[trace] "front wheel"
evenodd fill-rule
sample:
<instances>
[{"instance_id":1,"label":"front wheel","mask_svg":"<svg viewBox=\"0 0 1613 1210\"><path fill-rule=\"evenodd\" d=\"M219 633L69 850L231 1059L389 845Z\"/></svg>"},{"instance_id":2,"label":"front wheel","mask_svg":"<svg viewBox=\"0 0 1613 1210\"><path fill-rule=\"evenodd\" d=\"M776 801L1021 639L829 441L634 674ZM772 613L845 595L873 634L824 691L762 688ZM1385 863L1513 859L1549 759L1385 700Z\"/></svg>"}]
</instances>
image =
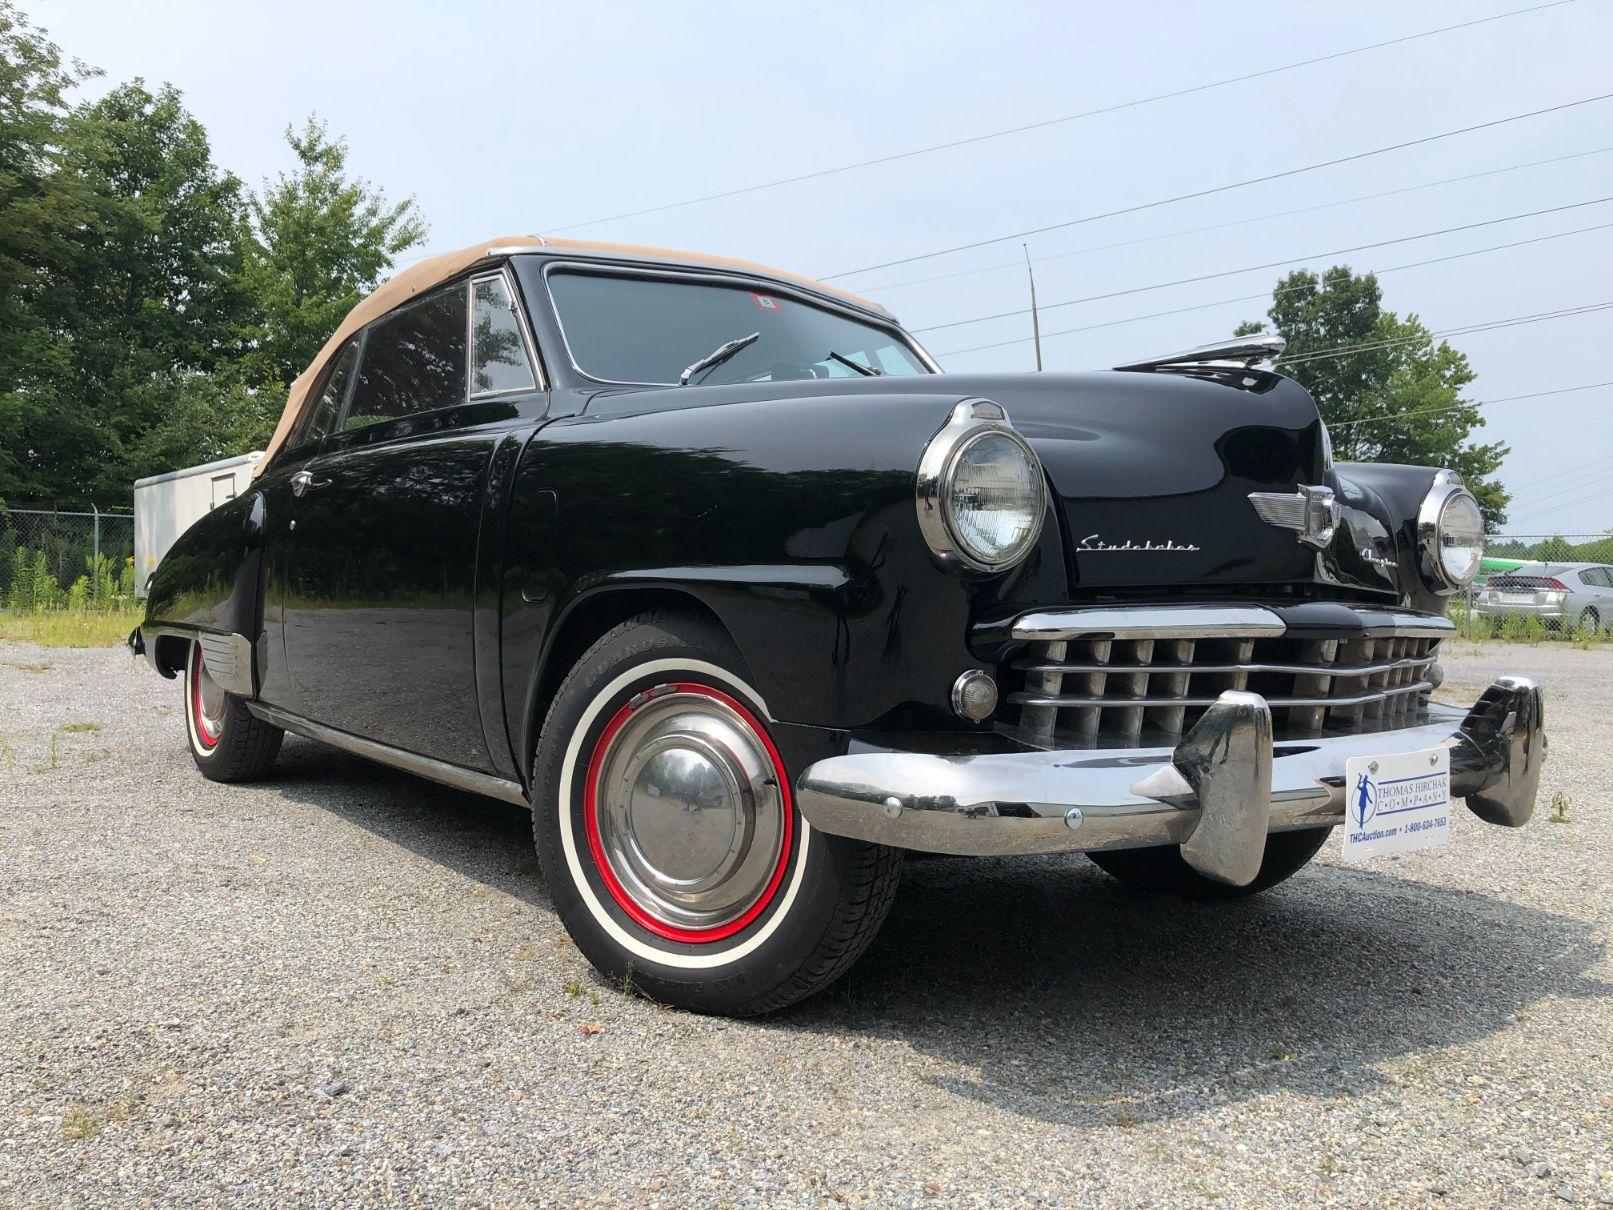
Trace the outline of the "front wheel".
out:
<instances>
[{"instance_id":1,"label":"front wheel","mask_svg":"<svg viewBox=\"0 0 1613 1210\"><path fill-rule=\"evenodd\" d=\"M185 711L190 751L198 769L210 780L222 782L241 782L257 780L267 773L278 755L284 736L284 731L253 716L240 699L225 692L207 672L200 643L192 643L184 677Z\"/></svg>"},{"instance_id":2,"label":"front wheel","mask_svg":"<svg viewBox=\"0 0 1613 1210\"><path fill-rule=\"evenodd\" d=\"M1137 889L1152 892L1168 892L1198 899L1237 899L1260 892L1286 880L1308 864L1328 838L1332 828L1325 828L1269 833L1260 872L1247 886L1233 886L1215 881L1193 869L1182 856L1178 845L1090 852L1086 855L1106 872Z\"/></svg>"},{"instance_id":3,"label":"front wheel","mask_svg":"<svg viewBox=\"0 0 1613 1210\"><path fill-rule=\"evenodd\" d=\"M595 642L562 683L543 727L534 769L536 845L556 910L582 953L607 977L657 1000L701 1011L747 1016L779 1009L815 993L842 975L866 949L888 912L899 878L901 852L815 832L794 807L791 776L770 732L766 706L743 678L741 661L724 632L704 619L661 610L631 619Z\"/></svg>"}]
</instances>

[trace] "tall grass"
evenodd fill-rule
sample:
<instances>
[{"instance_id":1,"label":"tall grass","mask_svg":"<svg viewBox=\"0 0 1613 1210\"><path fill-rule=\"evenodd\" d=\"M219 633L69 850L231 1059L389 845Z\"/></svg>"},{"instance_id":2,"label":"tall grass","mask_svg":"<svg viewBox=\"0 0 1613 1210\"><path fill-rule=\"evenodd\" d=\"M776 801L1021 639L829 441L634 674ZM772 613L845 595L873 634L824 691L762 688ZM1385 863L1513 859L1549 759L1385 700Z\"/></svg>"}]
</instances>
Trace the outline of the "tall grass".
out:
<instances>
[{"instance_id":1,"label":"tall grass","mask_svg":"<svg viewBox=\"0 0 1613 1210\"><path fill-rule=\"evenodd\" d=\"M134 595L135 573L132 557L119 561L104 555L84 557L85 572L64 587L49 568L45 551L17 547L7 565L0 567L0 607L0 639L52 647L112 646L124 640L143 615Z\"/></svg>"},{"instance_id":2,"label":"tall grass","mask_svg":"<svg viewBox=\"0 0 1613 1210\"><path fill-rule=\"evenodd\" d=\"M26 613L0 611L0 643L11 642L28 643L46 647L98 647L115 646L125 641L131 630L143 620L143 608L130 605L119 609L98 611L68 609Z\"/></svg>"},{"instance_id":3,"label":"tall grass","mask_svg":"<svg viewBox=\"0 0 1613 1210\"><path fill-rule=\"evenodd\" d=\"M1450 611L1450 618L1461 637L1475 641L1493 641L1527 643L1568 643L1583 647L1613 647L1613 632L1605 625L1598 631L1568 624L1548 624L1538 617L1520 614L1505 614L1485 616L1470 613L1458 602Z\"/></svg>"}]
</instances>

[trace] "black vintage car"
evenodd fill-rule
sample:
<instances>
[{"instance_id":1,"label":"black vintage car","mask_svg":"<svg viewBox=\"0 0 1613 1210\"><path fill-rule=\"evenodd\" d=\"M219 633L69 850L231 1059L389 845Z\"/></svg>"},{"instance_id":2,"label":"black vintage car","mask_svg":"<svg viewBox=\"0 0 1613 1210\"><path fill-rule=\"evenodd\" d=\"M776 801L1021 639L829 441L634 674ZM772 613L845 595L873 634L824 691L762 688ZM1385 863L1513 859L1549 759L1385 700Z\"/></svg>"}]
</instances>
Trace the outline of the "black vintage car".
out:
<instances>
[{"instance_id":1,"label":"black vintage car","mask_svg":"<svg viewBox=\"0 0 1613 1210\"><path fill-rule=\"evenodd\" d=\"M189 749L204 776L226 782L269 776L285 730L533 810L535 840L556 910L589 960L666 1002L726 1013L767 1012L822 989L855 962L885 918L906 850L971 856L1079 851L1134 886L1219 898L1268 888L1303 867L1340 823L1350 847L1445 827L1442 818L1403 829L1390 816L1463 798L1482 820L1518 827L1531 816L1545 750L1539 686L1524 677L1500 679L1467 711L1435 703L1446 598L1477 573L1483 525L1472 497L1449 471L1335 463L1314 401L1294 381L1256 367L1281 346L1261 337L1095 374L946 375L884 309L826 286L752 265L663 251L527 238L496 241L414 266L358 307L297 384L252 488L191 527L151 576L147 618L130 640L163 676L183 678Z\"/></svg>"}]
</instances>

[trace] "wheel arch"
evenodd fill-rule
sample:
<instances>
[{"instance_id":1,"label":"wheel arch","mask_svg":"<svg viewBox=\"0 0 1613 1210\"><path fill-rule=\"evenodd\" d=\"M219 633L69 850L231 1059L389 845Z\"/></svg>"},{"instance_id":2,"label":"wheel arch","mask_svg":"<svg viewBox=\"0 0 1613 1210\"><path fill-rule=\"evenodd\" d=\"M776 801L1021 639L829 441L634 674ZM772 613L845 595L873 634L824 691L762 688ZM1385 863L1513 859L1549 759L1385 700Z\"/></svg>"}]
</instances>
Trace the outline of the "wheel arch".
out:
<instances>
[{"instance_id":1,"label":"wheel arch","mask_svg":"<svg viewBox=\"0 0 1613 1210\"><path fill-rule=\"evenodd\" d=\"M739 652L733 633L707 601L687 589L660 585L606 587L585 595L570 604L553 626L528 689L518 761L530 789L533 778L532 763L543 725L556 693L568 672L595 642L621 623L655 609L670 609L701 618L720 629ZM750 679L746 663L746 680Z\"/></svg>"}]
</instances>

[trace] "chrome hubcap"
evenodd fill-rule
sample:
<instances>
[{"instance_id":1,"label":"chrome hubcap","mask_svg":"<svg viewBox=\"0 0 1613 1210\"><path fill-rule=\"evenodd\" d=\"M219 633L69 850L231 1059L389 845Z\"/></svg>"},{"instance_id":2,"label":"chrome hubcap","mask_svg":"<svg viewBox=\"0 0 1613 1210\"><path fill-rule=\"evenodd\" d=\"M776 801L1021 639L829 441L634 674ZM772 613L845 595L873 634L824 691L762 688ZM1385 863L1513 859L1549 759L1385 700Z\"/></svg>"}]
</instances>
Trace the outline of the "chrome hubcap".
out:
<instances>
[{"instance_id":1,"label":"chrome hubcap","mask_svg":"<svg viewBox=\"0 0 1613 1210\"><path fill-rule=\"evenodd\" d=\"M192 704L197 728L208 742L216 741L221 733L226 692L212 679L206 668L198 647L192 657Z\"/></svg>"},{"instance_id":2,"label":"chrome hubcap","mask_svg":"<svg viewBox=\"0 0 1613 1210\"><path fill-rule=\"evenodd\" d=\"M768 748L743 714L722 700L685 687L666 686L633 700L608 731L595 758L594 811L602 855L622 892L643 911L667 925L686 930L714 929L737 919L770 889L785 838L785 801Z\"/></svg>"}]
</instances>

